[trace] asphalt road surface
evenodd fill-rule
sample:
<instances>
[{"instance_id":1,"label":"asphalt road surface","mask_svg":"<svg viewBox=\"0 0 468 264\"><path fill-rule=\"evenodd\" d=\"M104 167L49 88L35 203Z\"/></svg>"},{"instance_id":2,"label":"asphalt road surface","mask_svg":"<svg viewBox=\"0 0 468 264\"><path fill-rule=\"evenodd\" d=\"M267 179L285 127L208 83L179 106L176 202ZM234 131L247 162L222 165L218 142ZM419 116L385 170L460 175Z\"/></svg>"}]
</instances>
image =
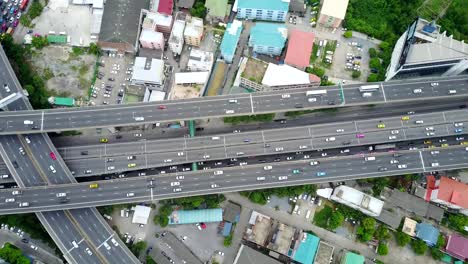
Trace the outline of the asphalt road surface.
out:
<instances>
[{"instance_id":1,"label":"asphalt road surface","mask_svg":"<svg viewBox=\"0 0 468 264\"><path fill-rule=\"evenodd\" d=\"M22 133L34 133L69 130L97 127L110 127L181 120L190 120L217 117L252 114L273 113L296 110L309 109L331 108L358 105L419 101L426 101L431 99L456 98L468 96L468 77L452 77L427 80L411 80L377 83L381 86L368 97L363 97L359 89L360 85L345 85L342 90L339 86L331 86L326 88L327 93L323 95L306 96L306 90L299 89L292 91L278 91L262 93L208 97L180 100L166 100L163 105L159 102L75 108L44 110L22 111L0 113L1 134ZM414 93L414 89L421 89L421 93ZM312 97L316 98L315 102L307 101ZM452 90L456 90L456 94L448 94ZM430 85L435 82L439 84L436 86Z\"/></svg>"},{"instance_id":2,"label":"asphalt road surface","mask_svg":"<svg viewBox=\"0 0 468 264\"><path fill-rule=\"evenodd\" d=\"M13 195L11 190L0 190L0 213L7 214L89 207L93 206L148 201L198 195L275 187L347 180L395 175L464 168L468 167L468 146L453 146L451 147L400 151L393 153L387 152L364 155L360 154L347 156L291 161L215 169L193 172L183 172L95 182L98 185L94 188L88 183L57 185L23 189L22 195ZM68 202L61 202L64 198L57 197L59 193L65 193ZM19 202L29 202L29 207L18 207ZM7 203L7 198L16 200ZM317 160L318 164L310 163Z\"/></svg>"}]
</instances>

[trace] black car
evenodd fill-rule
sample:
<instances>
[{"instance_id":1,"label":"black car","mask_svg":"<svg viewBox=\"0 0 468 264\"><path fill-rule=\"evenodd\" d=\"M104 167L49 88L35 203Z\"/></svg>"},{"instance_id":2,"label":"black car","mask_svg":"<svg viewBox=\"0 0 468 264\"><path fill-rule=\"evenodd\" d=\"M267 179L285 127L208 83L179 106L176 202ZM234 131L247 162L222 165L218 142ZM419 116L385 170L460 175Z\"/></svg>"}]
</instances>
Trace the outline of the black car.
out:
<instances>
[{"instance_id":1,"label":"black car","mask_svg":"<svg viewBox=\"0 0 468 264\"><path fill-rule=\"evenodd\" d=\"M20 240L24 243L29 243L29 239L25 238L24 238Z\"/></svg>"},{"instance_id":2,"label":"black car","mask_svg":"<svg viewBox=\"0 0 468 264\"><path fill-rule=\"evenodd\" d=\"M18 163L15 161L12 162L12 163L14 167L15 168L19 168Z\"/></svg>"},{"instance_id":3,"label":"black car","mask_svg":"<svg viewBox=\"0 0 468 264\"><path fill-rule=\"evenodd\" d=\"M81 155L88 155L88 151L83 151L82 150Z\"/></svg>"},{"instance_id":4,"label":"black car","mask_svg":"<svg viewBox=\"0 0 468 264\"><path fill-rule=\"evenodd\" d=\"M111 78L113 77L107 79L110 81L115 81L115 78Z\"/></svg>"}]
</instances>

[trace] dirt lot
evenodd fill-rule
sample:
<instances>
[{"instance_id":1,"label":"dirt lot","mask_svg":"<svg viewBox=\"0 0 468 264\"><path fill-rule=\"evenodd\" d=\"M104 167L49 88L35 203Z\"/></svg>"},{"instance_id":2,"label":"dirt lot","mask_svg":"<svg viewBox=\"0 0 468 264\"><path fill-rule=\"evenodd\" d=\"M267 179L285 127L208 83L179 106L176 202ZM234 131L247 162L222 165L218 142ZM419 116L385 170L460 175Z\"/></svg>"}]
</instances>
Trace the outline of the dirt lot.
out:
<instances>
[{"instance_id":1,"label":"dirt lot","mask_svg":"<svg viewBox=\"0 0 468 264\"><path fill-rule=\"evenodd\" d=\"M88 89L90 88L92 76L94 71L94 66L96 62L96 57L93 55L83 54L79 56L77 52L73 53L71 47L53 46L47 46L35 53L32 59L32 63L36 69L46 81L48 89L57 95L78 98L87 96Z\"/></svg>"}]
</instances>

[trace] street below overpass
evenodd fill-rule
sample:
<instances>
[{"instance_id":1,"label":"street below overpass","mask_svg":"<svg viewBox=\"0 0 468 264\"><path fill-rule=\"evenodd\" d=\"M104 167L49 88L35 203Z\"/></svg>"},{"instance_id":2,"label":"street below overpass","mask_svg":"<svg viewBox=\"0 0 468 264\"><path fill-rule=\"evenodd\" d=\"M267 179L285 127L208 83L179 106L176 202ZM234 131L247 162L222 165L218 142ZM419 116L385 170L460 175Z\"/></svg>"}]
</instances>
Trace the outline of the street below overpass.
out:
<instances>
[{"instance_id":1,"label":"street below overpass","mask_svg":"<svg viewBox=\"0 0 468 264\"><path fill-rule=\"evenodd\" d=\"M452 77L427 80L412 80L378 83L379 87L370 97L363 97L359 89L362 85L331 86L326 88L327 93L319 96L306 96L306 90L300 89L286 92L282 91L209 97L180 100L172 100L164 101L163 105L159 102L91 107L61 109L8 112L0 113L1 134L50 132L98 127L110 127L170 121L203 119L205 118L282 112L295 110L332 108L357 105L423 101L451 98L468 97L468 77ZM421 89L422 93L414 93L414 89ZM316 102L308 101L312 97L316 97ZM434 86L430 84L435 81L440 85ZM455 90L455 94L448 93Z\"/></svg>"},{"instance_id":2,"label":"street below overpass","mask_svg":"<svg viewBox=\"0 0 468 264\"><path fill-rule=\"evenodd\" d=\"M252 165L192 172L183 172L95 182L98 188L90 188L90 183L71 184L17 189L22 191L21 195L13 195L11 190L0 190L0 214L10 214L76 208L147 201L217 193L317 183L396 175L444 170L458 169L468 167L467 146L453 146L451 147L400 151L393 153L375 153L367 155L357 155L282 162L271 164ZM18 202L29 202L29 207L19 207ZM64 198L56 197L60 193L66 193L66 203L62 202ZM311 161L318 161L318 164L311 164ZM13 201L7 202L7 199L16 199Z\"/></svg>"}]
</instances>

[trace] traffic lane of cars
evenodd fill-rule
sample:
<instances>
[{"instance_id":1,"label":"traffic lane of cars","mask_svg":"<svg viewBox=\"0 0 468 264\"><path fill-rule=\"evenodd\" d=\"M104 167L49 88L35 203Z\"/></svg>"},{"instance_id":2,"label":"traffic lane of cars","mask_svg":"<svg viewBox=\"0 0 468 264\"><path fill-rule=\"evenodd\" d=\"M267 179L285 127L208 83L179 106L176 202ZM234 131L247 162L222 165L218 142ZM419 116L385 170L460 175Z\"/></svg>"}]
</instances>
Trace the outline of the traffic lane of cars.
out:
<instances>
[{"instance_id":1,"label":"traffic lane of cars","mask_svg":"<svg viewBox=\"0 0 468 264\"><path fill-rule=\"evenodd\" d=\"M445 84L446 81L438 81L426 83L427 82L422 82L418 85L410 86L404 85L398 86L394 86L387 88L385 88L387 99L394 99L406 97L411 98L422 98L445 95L446 96L452 94L448 91L453 90L457 91L453 95L460 93L466 93L467 91L465 85L467 81L461 80L459 81L455 81L450 84Z\"/></svg>"},{"instance_id":2,"label":"traffic lane of cars","mask_svg":"<svg viewBox=\"0 0 468 264\"><path fill-rule=\"evenodd\" d=\"M73 201L74 206L85 207L95 203L100 204L120 202L133 200L137 197L146 199L150 198L148 194L149 189L154 198L162 198L176 192L182 192L186 194L220 188L228 189L255 185L276 184L269 181L292 183L296 181L319 180L326 177L328 181L330 177L339 178L345 177L349 179L364 174L376 174L384 166L388 167L386 174L394 172L404 173L421 170L422 166L419 152L401 154L399 164L390 164L390 160L395 159L392 153L374 154L374 160L366 161L364 156L358 156L324 159L319 159L320 163L316 165L310 165L310 161L298 161L285 164L277 164L261 166L253 166L241 168L233 168L225 169L220 173L216 170L197 172L191 174L183 173L140 178L131 180L99 182L99 187L95 189L90 189L87 184L83 184L71 186L59 185L52 187L48 187L47 192L42 189L32 189L23 191L21 199L32 199L32 205L42 205L41 209L52 207L62 204L56 196L58 192L67 192L67 197L71 197L69 204ZM148 187L148 181L151 177L155 180L153 192ZM9 210L9 203L0 203L5 211ZM132 191L135 195L129 198L126 194ZM397 169L400 164L406 164L405 168ZM181 180L175 177L182 175L186 178ZM0 198L4 198L5 192L0 192ZM181 188L180 191L176 191L175 188ZM270 166L269 170L264 166ZM257 177L263 177L261 181ZM172 184L176 181L180 184Z\"/></svg>"}]
</instances>

